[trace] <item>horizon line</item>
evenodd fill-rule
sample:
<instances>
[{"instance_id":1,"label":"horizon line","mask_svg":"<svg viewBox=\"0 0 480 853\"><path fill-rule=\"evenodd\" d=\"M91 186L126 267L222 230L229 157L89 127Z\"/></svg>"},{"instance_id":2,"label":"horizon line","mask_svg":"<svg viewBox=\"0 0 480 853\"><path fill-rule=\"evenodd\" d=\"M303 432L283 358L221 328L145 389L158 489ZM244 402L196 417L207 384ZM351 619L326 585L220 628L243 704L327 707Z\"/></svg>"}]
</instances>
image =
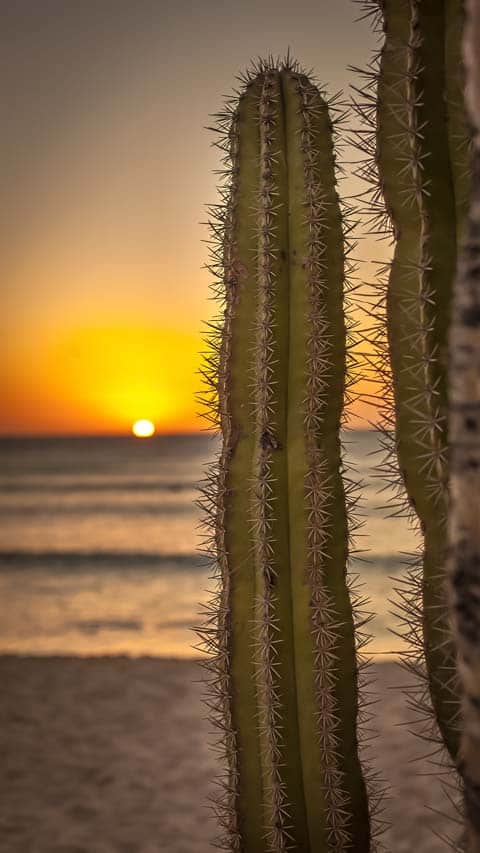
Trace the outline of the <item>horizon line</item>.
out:
<instances>
[{"instance_id":1,"label":"horizon line","mask_svg":"<svg viewBox=\"0 0 480 853\"><path fill-rule=\"evenodd\" d=\"M131 438L137 441L148 441L148 440L162 437L211 435L215 434L213 430L179 430L163 432L156 431L154 435L139 438L129 431L121 432L22 432L0 432L0 440L5 439L12 439L27 438L31 439L52 438Z\"/></svg>"},{"instance_id":2,"label":"horizon line","mask_svg":"<svg viewBox=\"0 0 480 853\"><path fill-rule=\"evenodd\" d=\"M183 437L191 436L198 437L203 436L211 438L220 436L220 430L206 429L202 430L181 430L165 432L157 432L151 436L139 438L130 432L114 432L110 433L106 432L97 433L93 432L78 433L64 432L40 432L36 433L20 432L17 433L11 432L0 433L0 440L27 439L79 439L90 438L94 439L107 438L109 439L116 438L120 439L129 438L138 442L146 442L160 438ZM342 427L341 432L378 432L380 428L373 426L366 427L362 426L356 427Z\"/></svg>"}]
</instances>

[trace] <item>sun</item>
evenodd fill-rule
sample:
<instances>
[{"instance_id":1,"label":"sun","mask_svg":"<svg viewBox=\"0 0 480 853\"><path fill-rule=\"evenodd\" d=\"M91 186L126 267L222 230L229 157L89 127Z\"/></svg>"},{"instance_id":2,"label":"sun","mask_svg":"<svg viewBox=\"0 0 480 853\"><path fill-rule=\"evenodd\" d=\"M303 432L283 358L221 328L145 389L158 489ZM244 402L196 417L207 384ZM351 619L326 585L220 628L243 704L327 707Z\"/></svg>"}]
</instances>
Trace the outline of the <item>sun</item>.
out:
<instances>
[{"instance_id":1,"label":"sun","mask_svg":"<svg viewBox=\"0 0 480 853\"><path fill-rule=\"evenodd\" d=\"M132 426L132 432L136 437L141 438L149 437L153 436L155 432L155 428L154 424L150 420L144 419L140 419L135 422Z\"/></svg>"}]
</instances>

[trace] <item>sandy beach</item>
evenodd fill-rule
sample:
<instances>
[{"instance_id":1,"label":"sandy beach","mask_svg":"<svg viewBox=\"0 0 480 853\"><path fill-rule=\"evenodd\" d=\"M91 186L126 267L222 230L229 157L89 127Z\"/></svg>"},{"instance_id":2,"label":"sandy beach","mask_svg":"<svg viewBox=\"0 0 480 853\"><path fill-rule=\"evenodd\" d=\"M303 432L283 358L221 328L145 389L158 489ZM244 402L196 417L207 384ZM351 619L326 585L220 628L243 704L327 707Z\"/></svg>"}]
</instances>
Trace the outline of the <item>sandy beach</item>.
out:
<instances>
[{"instance_id":1,"label":"sandy beach","mask_svg":"<svg viewBox=\"0 0 480 853\"><path fill-rule=\"evenodd\" d=\"M201 669L196 661L118 657L88 658L3 656L0 662L0 853L204 853L213 849L217 826L208 806L218 768L208 745L209 729L201 696ZM427 759L414 760L429 750L409 732L410 713L398 685L410 680L395 663L380 663L374 666L380 700L376 712L379 734L372 751L376 768L391 786L385 817L393 822L383 839L388 853L431 853L448 849L436 833L456 835L456 827L446 816L453 811Z\"/></svg>"}]
</instances>

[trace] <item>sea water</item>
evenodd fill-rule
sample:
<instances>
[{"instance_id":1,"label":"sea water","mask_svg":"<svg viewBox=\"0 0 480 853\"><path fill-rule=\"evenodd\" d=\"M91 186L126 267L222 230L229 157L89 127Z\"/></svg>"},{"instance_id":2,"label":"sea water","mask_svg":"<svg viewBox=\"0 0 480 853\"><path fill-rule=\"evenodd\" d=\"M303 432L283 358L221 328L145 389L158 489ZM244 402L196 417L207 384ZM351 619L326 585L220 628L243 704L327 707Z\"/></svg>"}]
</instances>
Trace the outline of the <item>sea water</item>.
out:
<instances>
[{"instance_id":1,"label":"sea water","mask_svg":"<svg viewBox=\"0 0 480 853\"><path fill-rule=\"evenodd\" d=\"M199 497L198 485L218 451L218 440L209 434L165 436L143 439L111 437L67 438L7 438L0 440L0 653L93 655L106 654L197 656L195 627L202 620L202 606L210 596L213 584L206 559L199 551L204 532L202 514L195 502ZM379 459L379 436L374 432L350 431L347 436L347 466L355 480L363 480L361 510L365 521L357 542L364 559L353 564L374 611L372 652L393 655L400 649L400 641L390 631L399 627L390 611L394 588L404 572L404 554L416 548L416 537L404 518L387 518L389 492L374 471Z\"/></svg>"}]
</instances>

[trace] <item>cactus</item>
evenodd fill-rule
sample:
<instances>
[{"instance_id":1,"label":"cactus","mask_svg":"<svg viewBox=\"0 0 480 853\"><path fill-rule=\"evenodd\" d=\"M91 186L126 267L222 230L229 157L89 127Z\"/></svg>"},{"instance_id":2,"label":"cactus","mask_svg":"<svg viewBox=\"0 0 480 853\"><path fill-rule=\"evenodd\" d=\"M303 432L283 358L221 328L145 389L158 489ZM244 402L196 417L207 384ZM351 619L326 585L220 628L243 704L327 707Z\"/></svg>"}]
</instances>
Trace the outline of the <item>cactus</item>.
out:
<instances>
[{"instance_id":1,"label":"cactus","mask_svg":"<svg viewBox=\"0 0 480 853\"><path fill-rule=\"evenodd\" d=\"M429 689L416 700L428 722L427 691L443 741L455 762L459 738L459 696L454 644L449 616L445 575L448 498L447 378L447 341L457 252L465 224L469 181L469 137L465 115L461 61L462 3L458 0L380 0L361 4L375 15L378 25L383 22L384 42L378 57L367 73L366 97L356 104L361 116L372 124L361 137L371 161L359 171L363 177L374 180L373 214L381 230L394 237L394 255L372 313L383 327L376 341L380 348L380 365L385 374L381 395L387 450L391 437L410 516L417 519L423 547L420 561L411 566L399 591L399 609L411 643L407 663L416 671L423 671ZM386 469L391 474L393 458L387 454Z\"/></svg>"},{"instance_id":2,"label":"cactus","mask_svg":"<svg viewBox=\"0 0 480 853\"><path fill-rule=\"evenodd\" d=\"M467 73L467 92L470 115L475 130L474 145L474 169L468 228L454 289L453 315L450 337L450 416L449 423L451 446L451 504L449 517L451 598L458 652L458 668L463 692L462 713L463 721L459 760L459 769L464 784L466 825L466 850L470 853L479 853L480 849L480 523L480 278L480 65L478 53L480 42L480 3L476 0L470 0L464 42Z\"/></svg>"},{"instance_id":3,"label":"cactus","mask_svg":"<svg viewBox=\"0 0 480 853\"><path fill-rule=\"evenodd\" d=\"M341 211L337 197L331 121L327 102L307 75L288 57L281 63L270 59L259 63L242 78L242 91L216 119L225 165L222 205L211 207L213 244L211 269L224 310L218 325L212 325L205 365L210 416L223 438L219 457L204 486L203 506L212 521L211 548L219 589L200 634L209 654L206 665L211 677L209 701L228 772L217 808L223 830L219 845L229 850L263 853L270 851L368 851L372 840L365 779L357 754L358 667L352 600L347 586L348 526L339 429L345 389L346 342L343 296L346 263Z\"/></svg>"}]
</instances>

